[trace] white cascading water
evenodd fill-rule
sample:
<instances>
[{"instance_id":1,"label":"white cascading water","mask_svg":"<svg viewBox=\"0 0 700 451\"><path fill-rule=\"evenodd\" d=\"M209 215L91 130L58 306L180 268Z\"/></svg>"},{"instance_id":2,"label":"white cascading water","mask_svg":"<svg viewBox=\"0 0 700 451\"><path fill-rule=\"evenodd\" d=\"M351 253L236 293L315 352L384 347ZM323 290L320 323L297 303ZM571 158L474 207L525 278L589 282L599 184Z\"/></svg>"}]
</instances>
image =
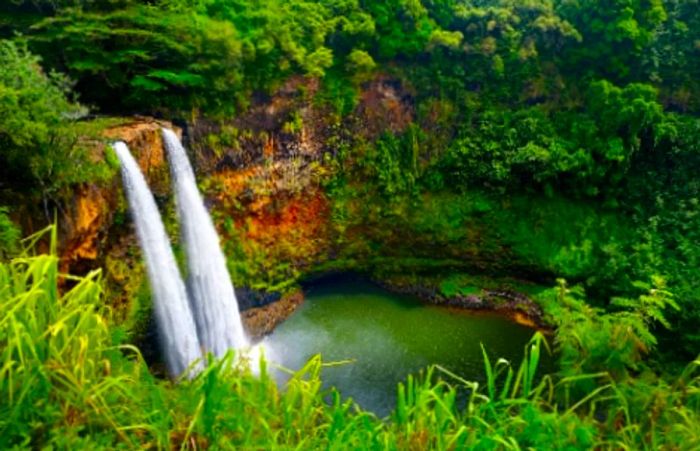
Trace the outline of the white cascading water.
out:
<instances>
[{"instance_id":1,"label":"white cascading water","mask_svg":"<svg viewBox=\"0 0 700 451\"><path fill-rule=\"evenodd\" d=\"M124 187L140 244L143 252L153 296L153 302L160 340L167 367L173 378L182 375L193 362L202 357L196 328L187 298L186 289L175 260L172 249L153 196L137 163L124 142L116 142L113 147L120 161ZM198 365L192 369L196 372L202 366ZM194 372L189 372L187 377L193 376Z\"/></svg>"},{"instance_id":2,"label":"white cascading water","mask_svg":"<svg viewBox=\"0 0 700 451\"><path fill-rule=\"evenodd\" d=\"M184 246L187 262L188 274L187 281L193 313L200 341L205 351L210 352L221 358L230 349L248 349L249 343L243 328L237 300L216 230L197 187L194 173L185 150L176 134L171 130L163 129L164 144L169 158L180 224L181 240Z\"/></svg>"}]
</instances>

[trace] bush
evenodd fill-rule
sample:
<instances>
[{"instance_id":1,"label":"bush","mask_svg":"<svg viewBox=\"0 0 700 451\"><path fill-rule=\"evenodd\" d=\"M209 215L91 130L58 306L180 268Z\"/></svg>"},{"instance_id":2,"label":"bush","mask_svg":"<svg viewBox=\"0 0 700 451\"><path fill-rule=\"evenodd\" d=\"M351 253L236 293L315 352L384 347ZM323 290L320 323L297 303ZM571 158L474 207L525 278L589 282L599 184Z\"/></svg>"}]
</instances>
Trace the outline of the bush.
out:
<instances>
[{"instance_id":1,"label":"bush","mask_svg":"<svg viewBox=\"0 0 700 451\"><path fill-rule=\"evenodd\" d=\"M525 447L560 449L620 448L633 449L700 444L700 378L697 374L700 360L695 362L672 384L652 378L636 381L619 380L604 372L593 374L578 373L564 378L538 374L539 361L547 341L537 333L526 347L519 366L500 359L494 361L484 352L485 387L435 366L399 385L397 406L391 417L383 421L361 409L335 391L323 389L320 377L323 362L315 355L299 372L292 374L282 389L278 387L264 360L260 362L259 376L253 376L246 367L232 364L232 354L207 366L195 379L174 384L151 376L135 348L118 344L109 313L101 299L101 278L98 270L83 278L59 275L55 246L55 230L50 228L52 253L45 255L25 255L0 265L0 354L0 447L61 448L65 449L164 448L198 449L207 447L253 449L286 448L323 449L520 449ZM620 345L608 335L604 341L593 341L581 332L574 337L585 341L584 350L616 350ZM592 390L577 397L571 389L588 380ZM592 310L585 320L604 325ZM619 329L604 329L631 332L622 322ZM41 238L40 234L29 239L30 244ZM59 290L68 281L73 288ZM667 408L657 400L669 400ZM572 318L561 314L564 322Z\"/></svg>"},{"instance_id":2,"label":"bush","mask_svg":"<svg viewBox=\"0 0 700 451\"><path fill-rule=\"evenodd\" d=\"M9 212L8 208L0 206L0 258L6 257L16 251L20 234L18 227L14 224L8 216Z\"/></svg>"},{"instance_id":3,"label":"bush","mask_svg":"<svg viewBox=\"0 0 700 451\"><path fill-rule=\"evenodd\" d=\"M86 113L85 109L70 99L70 84L65 76L55 73L45 73L41 68L39 58L31 54L23 41L0 40L0 150L0 187L34 193L53 194L61 187L84 179L87 175L96 172L95 164L88 159L87 150L78 145L78 138L74 122Z\"/></svg>"}]
</instances>

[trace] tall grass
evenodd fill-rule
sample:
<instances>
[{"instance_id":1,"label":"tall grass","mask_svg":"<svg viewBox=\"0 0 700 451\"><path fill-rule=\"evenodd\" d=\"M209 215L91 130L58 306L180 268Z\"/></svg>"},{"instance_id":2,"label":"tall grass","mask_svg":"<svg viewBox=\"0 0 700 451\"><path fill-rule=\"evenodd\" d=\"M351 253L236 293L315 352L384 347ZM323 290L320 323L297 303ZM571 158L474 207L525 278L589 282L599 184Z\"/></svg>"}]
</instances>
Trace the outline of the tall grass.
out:
<instances>
[{"instance_id":1,"label":"tall grass","mask_svg":"<svg viewBox=\"0 0 700 451\"><path fill-rule=\"evenodd\" d=\"M101 275L98 270L80 278L59 274L55 250L56 236L54 227L29 238L30 247L42 234L49 233L51 241L51 251L48 255L29 256L28 251L22 256L0 266L0 309L3 314L0 320L0 353L2 364L0 372L0 449L12 443L39 446L45 440L60 440L61 429L66 434L88 433L99 430L128 445L134 443L128 431L138 429L139 411L134 411L133 386L142 380L147 371L143 363L135 364L123 357L124 352L138 356L138 351L128 346L114 347L109 327L109 311L100 305ZM59 285L72 287L59 291Z\"/></svg>"},{"instance_id":2,"label":"tall grass","mask_svg":"<svg viewBox=\"0 0 700 451\"><path fill-rule=\"evenodd\" d=\"M666 381L646 375L621 384L605 373L563 377L538 374L539 360L547 342L537 333L527 346L519 366L501 359L493 361L484 351L485 384L471 382L436 365L398 385L397 407L389 418L380 419L334 391L324 389L320 377L324 362L316 355L280 389L264 359L255 375L231 355L218 361L212 360L195 380L176 383L151 377L137 349L114 342L109 310L102 305L99 270L81 278L60 274L53 244L48 255L25 255L0 265L0 356L0 448L113 449L468 449L691 449L700 447L700 359L694 361L676 381ZM581 397L570 389L583 380L595 382L595 388ZM55 229L45 231L55 244ZM40 236L34 236L26 243L29 248Z\"/></svg>"}]
</instances>

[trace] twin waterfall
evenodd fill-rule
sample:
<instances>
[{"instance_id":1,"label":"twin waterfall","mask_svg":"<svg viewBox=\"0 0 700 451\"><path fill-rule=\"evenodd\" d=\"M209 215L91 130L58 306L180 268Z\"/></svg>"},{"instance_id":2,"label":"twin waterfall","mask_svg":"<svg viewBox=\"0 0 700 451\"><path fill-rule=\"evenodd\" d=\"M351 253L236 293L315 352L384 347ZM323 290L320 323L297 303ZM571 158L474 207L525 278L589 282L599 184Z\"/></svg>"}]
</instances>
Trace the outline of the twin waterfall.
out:
<instances>
[{"instance_id":1,"label":"twin waterfall","mask_svg":"<svg viewBox=\"0 0 700 451\"><path fill-rule=\"evenodd\" d=\"M242 326L237 300L215 228L196 185L196 179L185 150L177 136L171 130L163 129L163 139L168 156L180 224L181 238L187 261L187 286L182 280L164 227L153 196L138 165L123 142L114 143L114 148L121 163L124 186L141 247L143 251L153 295L154 310L166 363L170 374L175 377L184 373L205 352L221 358L228 350L247 348L249 343ZM188 375L192 377L201 366L199 362Z\"/></svg>"}]
</instances>

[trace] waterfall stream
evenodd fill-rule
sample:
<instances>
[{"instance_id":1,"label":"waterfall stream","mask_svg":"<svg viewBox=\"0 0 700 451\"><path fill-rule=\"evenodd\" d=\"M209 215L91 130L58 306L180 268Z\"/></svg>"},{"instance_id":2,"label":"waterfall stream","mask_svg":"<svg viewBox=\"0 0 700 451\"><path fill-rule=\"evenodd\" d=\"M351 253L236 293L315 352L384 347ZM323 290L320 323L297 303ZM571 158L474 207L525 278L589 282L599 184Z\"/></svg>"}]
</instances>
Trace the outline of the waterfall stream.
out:
<instances>
[{"instance_id":1,"label":"waterfall stream","mask_svg":"<svg viewBox=\"0 0 700 451\"><path fill-rule=\"evenodd\" d=\"M113 147L120 161L124 188L129 204L137 235L143 252L153 296L153 305L159 333L159 337L168 370L172 376L180 376L196 360L202 357L195 324L189 305L185 286L180 275L172 249L153 196L139 167L124 142L116 142Z\"/></svg>"},{"instance_id":2,"label":"waterfall stream","mask_svg":"<svg viewBox=\"0 0 700 451\"><path fill-rule=\"evenodd\" d=\"M169 159L180 225L181 240L187 258L187 284L193 313L200 341L205 351L221 357L230 349L240 349L249 347L248 340L244 331L234 290L216 230L197 187L195 176L184 148L174 131L163 129L164 143Z\"/></svg>"}]
</instances>

